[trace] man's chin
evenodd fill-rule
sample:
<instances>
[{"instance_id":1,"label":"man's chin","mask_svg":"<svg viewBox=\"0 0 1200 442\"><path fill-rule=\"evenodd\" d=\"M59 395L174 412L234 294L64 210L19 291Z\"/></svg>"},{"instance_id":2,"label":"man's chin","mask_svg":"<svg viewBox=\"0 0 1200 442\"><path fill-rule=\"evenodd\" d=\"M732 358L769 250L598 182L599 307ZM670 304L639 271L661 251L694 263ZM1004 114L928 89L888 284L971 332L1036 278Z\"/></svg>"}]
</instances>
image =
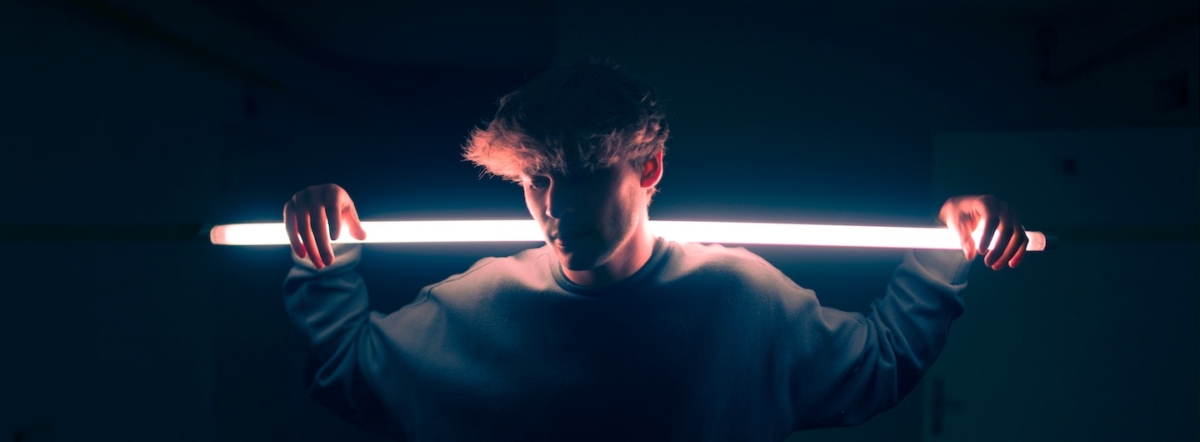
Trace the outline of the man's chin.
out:
<instances>
[{"instance_id":1,"label":"man's chin","mask_svg":"<svg viewBox=\"0 0 1200 442\"><path fill-rule=\"evenodd\" d=\"M599 256L595 253L591 253L584 251L568 251L558 250L557 253L559 260L563 268L573 271L583 271L592 270L600 266L601 260Z\"/></svg>"},{"instance_id":2,"label":"man's chin","mask_svg":"<svg viewBox=\"0 0 1200 442\"><path fill-rule=\"evenodd\" d=\"M564 256L560 256L560 261L564 268L573 271L583 271L592 270L599 266L595 258L589 259L582 258L577 255L568 254Z\"/></svg>"}]
</instances>

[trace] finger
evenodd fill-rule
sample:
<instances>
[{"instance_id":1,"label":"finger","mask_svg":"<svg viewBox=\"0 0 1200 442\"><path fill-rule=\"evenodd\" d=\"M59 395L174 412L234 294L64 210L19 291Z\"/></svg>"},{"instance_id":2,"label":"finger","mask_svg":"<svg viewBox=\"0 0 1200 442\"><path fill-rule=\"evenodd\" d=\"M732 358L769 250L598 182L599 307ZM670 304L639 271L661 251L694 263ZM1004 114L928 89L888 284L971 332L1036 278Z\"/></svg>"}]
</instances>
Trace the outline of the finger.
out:
<instances>
[{"instance_id":1,"label":"finger","mask_svg":"<svg viewBox=\"0 0 1200 442\"><path fill-rule=\"evenodd\" d=\"M971 231L965 228L964 224L960 222L956 222L955 230L956 230L960 238L966 260L970 260L974 259L976 252L974 241L971 235Z\"/></svg>"},{"instance_id":2,"label":"finger","mask_svg":"<svg viewBox=\"0 0 1200 442\"><path fill-rule=\"evenodd\" d=\"M1026 249L1028 242L1026 239L1022 244L1017 250L1017 251L1013 257L1009 262L1009 268L1015 268L1022 262L1024 257L1026 253Z\"/></svg>"},{"instance_id":3,"label":"finger","mask_svg":"<svg viewBox=\"0 0 1200 442\"><path fill-rule=\"evenodd\" d=\"M1013 227L1009 222L1002 220L997 227L995 235L995 244L992 244L985 259L985 264L997 270L1002 264L1001 259L1005 254L1014 234Z\"/></svg>"},{"instance_id":4,"label":"finger","mask_svg":"<svg viewBox=\"0 0 1200 442\"><path fill-rule=\"evenodd\" d=\"M342 221L339 215L338 210L339 201L335 198L330 198L326 194L324 199L325 203L324 208L326 220L328 221L331 240L337 240L340 235L342 227Z\"/></svg>"},{"instance_id":5,"label":"finger","mask_svg":"<svg viewBox=\"0 0 1200 442\"><path fill-rule=\"evenodd\" d=\"M333 254L330 242L328 224L323 208L314 211L310 217L311 226L318 252L319 252L325 265L331 265L333 262Z\"/></svg>"},{"instance_id":6,"label":"finger","mask_svg":"<svg viewBox=\"0 0 1200 442\"><path fill-rule=\"evenodd\" d=\"M997 270L1001 269L1006 265L1008 265L1019 250L1024 247L1025 240L1022 229L1014 229L1014 230L1005 247L1003 253L999 256L994 264L994 268Z\"/></svg>"},{"instance_id":7,"label":"finger","mask_svg":"<svg viewBox=\"0 0 1200 442\"><path fill-rule=\"evenodd\" d=\"M303 236L303 240L310 259L316 269L320 269L324 267L322 260L317 250L316 243L314 237L314 232L312 231L309 212L301 210L298 214L298 222L301 227L301 231Z\"/></svg>"},{"instance_id":8,"label":"finger","mask_svg":"<svg viewBox=\"0 0 1200 442\"><path fill-rule=\"evenodd\" d=\"M318 252L316 248L310 220L311 214L310 210L312 194L307 190L296 194L293 199L296 217L297 227L301 242L305 247L306 254L315 267L320 268L323 266Z\"/></svg>"},{"instance_id":9,"label":"finger","mask_svg":"<svg viewBox=\"0 0 1200 442\"><path fill-rule=\"evenodd\" d=\"M365 240L367 235L363 227L354 205L351 202L347 207L348 217L351 221L350 228L351 226L351 235L358 240Z\"/></svg>"},{"instance_id":10,"label":"finger","mask_svg":"<svg viewBox=\"0 0 1200 442\"><path fill-rule=\"evenodd\" d=\"M991 246L997 230L999 226L1000 220L993 210L987 210L985 215L984 224L979 246L979 253L988 254L992 248ZM985 257L985 264L989 264L988 263Z\"/></svg>"},{"instance_id":11,"label":"finger","mask_svg":"<svg viewBox=\"0 0 1200 442\"><path fill-rule=\"evenodd\" d=\"M1013 269L1013 262L1017 255L1021 253L1027 247L1028 241L1028 237L1023 227L1022 228L1019 224L1015 229L1012 241L1001 260L1001 266L1006 265Z\"/></svg>"},{"instance_id":12,"label":"finger","mask_svg":"<svg viewBox=\"0 0 1200 442\"><path fill-rule=\"evenodd\" d=\"M295 211L293 201L289 201L285 205L283 214L285 225L285 229L287 233L292 251L302 259L305 257L304 249L300 241L298 233L296 230Z\"/></svg>"}]
</instances>

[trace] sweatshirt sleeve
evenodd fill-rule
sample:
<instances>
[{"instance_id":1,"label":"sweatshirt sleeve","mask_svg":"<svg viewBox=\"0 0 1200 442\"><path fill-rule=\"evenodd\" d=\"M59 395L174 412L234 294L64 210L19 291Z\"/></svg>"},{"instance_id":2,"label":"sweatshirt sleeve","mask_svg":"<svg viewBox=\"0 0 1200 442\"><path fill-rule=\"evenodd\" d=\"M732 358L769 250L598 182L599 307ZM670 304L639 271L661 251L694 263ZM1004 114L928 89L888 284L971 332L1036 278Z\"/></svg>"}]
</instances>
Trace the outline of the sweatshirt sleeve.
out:
<instances>
[{"instance_id":1,"label":"sweatshirt sleeve","mask_svg":"<svg viewBox=\"0 0 1200 442\"><path fill-rule=\"evenodd\" d=\"M308 260L292 255L295 264L285 279L283 290L285 308L305 357L304 381L313 398L345 418L369 430L397 435L402 432L387 420L388 413L373 388L382 364L382 337L371 321L366 287L361 277L355 270L361 255L361 244L334 244L335 263L318 271Z\"/></svg>"},{"instance_id":2,"label":"sweatshirt sleeve","mask_svg":"<svg viewBox=\"0 0 1200 442\"><path fill-rule=\"evenodd\" d=\"M787 336L792 357L789 383L796 429L854 425L894 406L911 391L944 347L951 321L962 314L964 305L959 295L966 286L966 278L971 264L956 250L917 250L907 252L904 260L895 271L883 297L874 301L866 314L821 307L813 295L793 297L787 308L791 325Z\"/></svg>"}]
</instances>

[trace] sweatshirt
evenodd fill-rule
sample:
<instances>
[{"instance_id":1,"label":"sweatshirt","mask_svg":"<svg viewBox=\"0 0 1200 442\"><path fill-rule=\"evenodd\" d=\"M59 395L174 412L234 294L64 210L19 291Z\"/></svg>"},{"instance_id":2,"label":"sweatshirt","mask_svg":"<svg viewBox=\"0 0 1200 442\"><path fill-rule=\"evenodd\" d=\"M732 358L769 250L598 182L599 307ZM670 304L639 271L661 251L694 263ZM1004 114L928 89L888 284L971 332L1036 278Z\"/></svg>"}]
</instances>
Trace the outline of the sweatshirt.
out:
<instances>
[{"instance_id":1,"label":"sweatshirt","mask_svg":"<svg viewBox=\"0 0 1200 442\"><path fill-rule=\"evenodd\" d=\"M856 424L894 406L912 389L943 348L951 321L961 315L969 262L957 251L909 250L883 293L864 314L821 307L813 291L798 285L759 256L741 248L666 241L660 238L649 261L634 275L598 290L569 282L548 245L507 256L482 259L462 273L425 287L411 304L391 313L369 311L366 285L357 272L361 245L335 245L336 263L319 271L299 256L284 283L284 305L308 357L304 377L313 398L361 426L411 441L554 440L781 441L795 430Z\"/></svg>"}]
</instances>

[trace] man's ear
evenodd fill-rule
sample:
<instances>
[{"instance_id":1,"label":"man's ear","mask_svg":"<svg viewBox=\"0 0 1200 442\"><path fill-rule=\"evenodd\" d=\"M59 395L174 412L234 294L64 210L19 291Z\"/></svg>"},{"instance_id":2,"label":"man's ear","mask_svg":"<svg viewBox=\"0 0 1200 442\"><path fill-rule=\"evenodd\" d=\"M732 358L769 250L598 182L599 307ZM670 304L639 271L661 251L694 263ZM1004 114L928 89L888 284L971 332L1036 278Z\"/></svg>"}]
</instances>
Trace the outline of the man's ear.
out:
<instances>
[{"instance_id":1,"label":"man's ear","mask_svg":"<svg viewBox=\"0 0 1200 442\"><path fill-rule=\"evenodd\" d=\"M663 172L663 152L659 151L652 157L644 162L642 169L640 182L641 188L650 188L656 186L662 178Z\"/></svg>"}]
</instances>

